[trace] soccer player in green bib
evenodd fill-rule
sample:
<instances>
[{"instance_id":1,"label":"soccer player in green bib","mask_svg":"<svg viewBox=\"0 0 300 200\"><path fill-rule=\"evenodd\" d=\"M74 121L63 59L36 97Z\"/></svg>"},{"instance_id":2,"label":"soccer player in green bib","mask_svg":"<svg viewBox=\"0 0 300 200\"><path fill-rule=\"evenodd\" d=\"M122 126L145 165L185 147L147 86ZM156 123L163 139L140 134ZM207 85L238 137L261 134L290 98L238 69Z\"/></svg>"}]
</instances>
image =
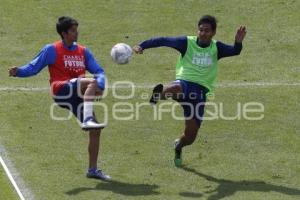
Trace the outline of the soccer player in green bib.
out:
<instances>
[{"instance_id":1,"label":"soccer player in green bib","mask_svg":"<svg viewBox=\"0 0 300 200\"><path fill-rule=\"evenodd\" d=\"M152 96L149 103L156 104L158 100L161 100L171 98L179 102L183 108L185 119L185 128L181 137L175 140L175 155L174 162L177 167L182 166L182 148L193 143L196 137L202 121L207 94L212 93L213 91L218 69L217 63L219 59L232 56L239 55L242 49L242 43L246 33L246 26L240 26L236 32L234 45L228 45L212 39L216 35L217 21L214 16L206 15L201 17L198 23L198 32L197 36L163 37L154 38L144 41L138 45L134 46L133 49L137 54L142 54L145 49L164 46L173 48L180 52L181 55L179 57L176 66L176 80L168 85L164 86L160 83L154 87Z\"/></svg>"}]
</instances>

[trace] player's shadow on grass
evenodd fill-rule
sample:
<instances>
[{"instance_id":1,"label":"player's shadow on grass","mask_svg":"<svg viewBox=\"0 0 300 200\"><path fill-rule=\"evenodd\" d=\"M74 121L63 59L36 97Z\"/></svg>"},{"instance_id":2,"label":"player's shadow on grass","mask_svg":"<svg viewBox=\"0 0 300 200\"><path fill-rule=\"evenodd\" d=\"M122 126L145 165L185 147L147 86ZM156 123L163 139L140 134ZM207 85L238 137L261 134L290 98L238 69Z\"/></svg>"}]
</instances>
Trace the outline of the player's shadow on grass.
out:
<instances>
[{"instance_id":1,"label":"player's shadow on grass","mask_svg":"<svg viewBox=\"0 0 300 200\"><path fill-rule=\"evenodd\" d=\"M216 189L206 192L204 193L211 194L207 199L208 200L217 200L234 195L236 192L243 191L266 192L271 192L271 191L280 193L288 195L299 196L300 196L300 190L298 189L275 185L261 181L248 181L244 180L240 181L235 181L223 179L219 179L202 173L197 171L194 169L183 166L182 169L186 171L191 172L209 181L215 182L215 183L219 184ZM186 192L185 192L178 194L182 196L187 196L184 194L189 194L189 197L192 197L192 193ZM199 197L199 195L202 196L202 194L195 193L193 197Z\"/></svg>"},{"instance_id":2,"label":"player's shadow on grass","mask_svg":"<svg viewBox=\"0 0 300 200\"><path fill-rule=\"evenodd\" d=\"M158 192L154 190L159 188L159 186L158 185L140 184L135 184L127 183L116 181L111 181L109 182L101 182L98 184L93 188L84 187L76 188L67 192L66 193L66 194L71 195L76 195L83 192L89 191L93 191L97 190L102 191L104 190L113 192L114 193L120 194L128 196L135 196L156 195L161 194Z\"/></svg>"}]
</instances>

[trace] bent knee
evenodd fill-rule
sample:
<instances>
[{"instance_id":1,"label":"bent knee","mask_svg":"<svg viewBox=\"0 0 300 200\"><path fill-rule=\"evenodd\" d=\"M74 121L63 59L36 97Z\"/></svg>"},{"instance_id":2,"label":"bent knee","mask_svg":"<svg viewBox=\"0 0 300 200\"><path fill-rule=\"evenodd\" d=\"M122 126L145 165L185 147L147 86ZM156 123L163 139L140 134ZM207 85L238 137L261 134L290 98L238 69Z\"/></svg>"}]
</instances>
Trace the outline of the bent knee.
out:
<instances>
[{"instance_id":1,"label":"bent knee","mask_svg":"<svg viewBox=\"0 0 300 200\"><path fill-rule=\"evenodd\" d=\"M103 94L103 92L98 86L95 92L95 96L102 96Z\"/></svg>"},{"instance_id":2,"label":"bent knee","mask_svg":"<svg viewBox=\"0 0 300 200\"><path fill-rule=\"evenodd\" d=\"M87 86L95 89L95 95L97 96L101 96L103 94L103 90L98 87L98 84L96 80L95 79L91 80L89 85Z\"/></svg>"},{"instance_id":3,"label":"bent knee","mask_svg":"<svg viewBox=\"0 0 300 200\"><path fill-rule=\"evenodd\" d=\"M170 86L170 89L175 92L178 93L182 92L182 88L180 84L174 84Z\"/></svg>"}]
</instances>

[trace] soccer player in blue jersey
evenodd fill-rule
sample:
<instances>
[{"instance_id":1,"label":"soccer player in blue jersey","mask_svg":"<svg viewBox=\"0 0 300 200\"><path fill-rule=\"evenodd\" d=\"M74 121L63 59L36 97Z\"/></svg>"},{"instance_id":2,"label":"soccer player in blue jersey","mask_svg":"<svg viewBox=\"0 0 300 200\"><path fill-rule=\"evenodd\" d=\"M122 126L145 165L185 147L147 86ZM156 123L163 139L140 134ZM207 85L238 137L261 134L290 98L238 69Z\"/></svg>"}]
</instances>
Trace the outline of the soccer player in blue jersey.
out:
<instances>
[{"instance_id":1,"label":"soccer player in blue jersey","mask_svg":"<svg viewBox=\"0 0 300 200\"><path fill-rule=\"evenodd\" d=\"M102 170L97 167L97 162L100 143L100 133L104 125L97 122L93 112L93 103L96 98L102 95L105 88L105 74L103 69L94 57L89 49L77 43L78 31L78 22L72 18L63 16L59 18L56 27L58 34L61 36L62 40L46 45L37 55L32 61L25 65L20 67L13 67L9 69L9 76L16 77L28 77L36 75L47 66L49 71L50 77L51 92L54 100L60 107L71 110L81 123L81 126L83 130L89 131L89 144L88 148L89 156L89 168L86 174L88 178L94 178L108 181L112 179L110 176L105 174ZM95 75L94 78L86 78L84 77L86 70Z\"/></svg>"},{"instance_id":2,"label":"soccer player in blue jersey","mask_svg":"<svg viewBox=\"0 0 300 200\"><path fill-rule=\"evenodd\" d=\"M170 97L179 102L183 108L185 119L185 128L181 137L175 140L175 156L174 161L176 166L181 166L182 162L182 148L193 143L196 137L202 121L207 94L213 91L215 81L217 74L217 63L219 59L231 56L239 55L242 49L242 42L246 34L246 29L244 25L239 27L235 36L234 46L225 44L219 41L212 40L216 33L217 23L215 16L205 15L198 21L198 36L162 37L154 38L144 41L138 45L134 46L133 49L137 54L142 54L145 49L164 46L176 49L180 54L176 66L176 80L167 86L160 84L154 87L150 103L156 104L158 100L162 100Z\"/></svg>"}]
</instances>

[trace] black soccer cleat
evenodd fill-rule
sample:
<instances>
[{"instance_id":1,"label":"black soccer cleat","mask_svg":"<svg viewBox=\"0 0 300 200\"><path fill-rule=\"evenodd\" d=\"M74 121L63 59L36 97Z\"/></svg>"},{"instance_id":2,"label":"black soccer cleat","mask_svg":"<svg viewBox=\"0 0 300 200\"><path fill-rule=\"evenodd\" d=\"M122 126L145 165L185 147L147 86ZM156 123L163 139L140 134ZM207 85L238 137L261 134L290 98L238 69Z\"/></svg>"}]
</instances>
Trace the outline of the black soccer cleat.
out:
<instances>
[{"instance_id":1,"label":"black soccer cleat","mask_svg":"<svg viewBox=\"0 0 300 200\"><path fill-rule=\"evenodd\" d=\"M176 167L181 167L182 165L182 149L179 149L179 150L176 148L179 143L180 139L176 139L175 141L174 148L175 152L174 163Z\"/></svg>"},{"instance_id":2,"label":"black soccer cleat","mask_svg":"<svg viewBox=\"0 0 300 200\"><path fill-rule=\"evenodd\" d=\"M152 93L150 100L149 99L150 104L154 105L157 104L158 100L159 100L163 90L163 85L161 84L159 84L155 86Z\"/></svg>"}]
</instances>

